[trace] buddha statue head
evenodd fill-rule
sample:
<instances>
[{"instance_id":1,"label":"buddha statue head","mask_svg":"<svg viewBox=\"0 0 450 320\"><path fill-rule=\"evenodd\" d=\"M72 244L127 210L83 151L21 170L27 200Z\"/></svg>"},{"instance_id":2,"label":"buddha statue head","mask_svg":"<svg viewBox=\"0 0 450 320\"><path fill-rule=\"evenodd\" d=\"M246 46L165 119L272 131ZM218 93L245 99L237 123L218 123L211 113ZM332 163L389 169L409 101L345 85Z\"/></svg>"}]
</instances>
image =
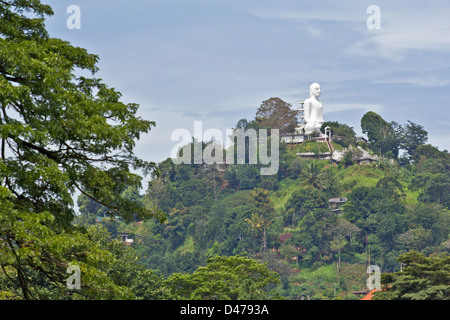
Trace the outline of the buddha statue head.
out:
<instances>
[{"instance_id":1,"label":"buddha statue head","mask_svg":"<svg viewBox=\"0 0 450 320\"><path fill-rule=\"evenodd\" d=\"M321 89L319 84L318 83L314 83L310 85L310 94L311 98L313 97L317 99L320 95L321 93Z\"/></svg>"}]
</instances>

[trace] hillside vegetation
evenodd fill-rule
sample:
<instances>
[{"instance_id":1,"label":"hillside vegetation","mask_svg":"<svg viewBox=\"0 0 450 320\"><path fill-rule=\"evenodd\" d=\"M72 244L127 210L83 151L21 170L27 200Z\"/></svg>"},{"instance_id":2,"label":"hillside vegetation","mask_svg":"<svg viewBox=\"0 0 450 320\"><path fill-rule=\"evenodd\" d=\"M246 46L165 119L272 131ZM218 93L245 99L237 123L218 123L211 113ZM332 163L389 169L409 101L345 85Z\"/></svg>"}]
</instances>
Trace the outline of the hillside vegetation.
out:
<instances>
[{"instance_id":1,"label":"hillside vegetation","mask_svg":"<svg viewBox=\"0 0 450 320\"><path fill-rule=\"evenodd\" d=\"M280 144L278 169L270 175L261 175L261 164L250 164L254 154L246 154L245 163L225 166L213 164L175 164L175 158L156 163L140 159L135 153L136 142L157 124L139 116L139 104L122 102L122 94L98 78L99 57L62 39L52 37L46 29L46 18L54 13L51 7L38 0L1 0L0 5L0 130L1 134L0 179L0 300L121 300L144 299L188 300L317 299L358 299L358 292L366 286L366 266L377 265L383 273L383 291L374 294L374 298L397 299L449 299L449 242L450 169L448 152L427 144L427 131L419 124L388 122L375 112L367 112L361 120L361 129L367 140L357 138L353 129L345 124L327 120L323 125L330 127L335 148L344 154L339 163L318 160L326 145L313 142L314 135L306 137L307 142L295 146ZM282 133L292 133L298 126L297 111L278 97L263 101L253 120L239 119L235 129L277 129ZM380 158L369 164L361 165L357 145ZM194 140L185 150L208 149L215 144ZM312 151L312 159L308 160L296 155L301 150ZM150 182L143 186L140 174L150 176ZM73 203L76 193L79 212Z\"/></svg>"},{"instance_id":2,"label":"hillside vegetation","mask_svg":"<svg viewBox=\"0 0 450 320\"><path fill-rule=\"evenodd\" d=\"M184 274L193 274L212 257L244 256L263 263L280 278L266 289L265 298L304 299L359 299L357 292L366 289L367 274L366 269L369 264L379 266L382 272L392 273L400 270L399 256L413 250L429 255L448 252L449 211L442 202L429 200L441 186L431 189L414 184L421 175L434 174L439 167L435 159L424 155L418 160L400 166L398 160L383 159L372 163L347 165L296 157L295 147L282 145L279 170L276 176L260 176L259 165L231 165L220 173L214 165L174 165L170 158L159 164L161 174L151 182L145 195L141 198L135 193L137 199L147 206L156 205L168 215L163 224L154 220L126 223L116 219L102 220L113 238L124 231L134 240L133 247L139 255L139 261L149 269L157 270L163 278ZM330 198L347 198L340 211L331 211ZM82 219L94 220L95 215L82 207ZM440 152L442 163L447 166L448 152Z\"/></svg>"}]
</instances>

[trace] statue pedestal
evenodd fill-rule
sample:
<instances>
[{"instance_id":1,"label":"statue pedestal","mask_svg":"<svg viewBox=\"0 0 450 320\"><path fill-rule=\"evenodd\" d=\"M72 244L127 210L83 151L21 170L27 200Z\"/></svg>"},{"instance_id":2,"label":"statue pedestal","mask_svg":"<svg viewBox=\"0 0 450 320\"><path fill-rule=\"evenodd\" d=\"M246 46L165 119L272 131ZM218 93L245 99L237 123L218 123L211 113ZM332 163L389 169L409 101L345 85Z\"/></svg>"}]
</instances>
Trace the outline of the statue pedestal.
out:
<instances>
[{"instance_id":1,"label":"statue pedestal","mask_svg":"<svg viewBox=\"0 0 450 320\"><path fill-rule=\"evenodd\" d=\"M323 135L320 130L322 123L320 122L315 122L311 123L306 123L305 127L305 134L308 135L314 132L318 132L321 135Z\"/></svg>"}]
</instances>

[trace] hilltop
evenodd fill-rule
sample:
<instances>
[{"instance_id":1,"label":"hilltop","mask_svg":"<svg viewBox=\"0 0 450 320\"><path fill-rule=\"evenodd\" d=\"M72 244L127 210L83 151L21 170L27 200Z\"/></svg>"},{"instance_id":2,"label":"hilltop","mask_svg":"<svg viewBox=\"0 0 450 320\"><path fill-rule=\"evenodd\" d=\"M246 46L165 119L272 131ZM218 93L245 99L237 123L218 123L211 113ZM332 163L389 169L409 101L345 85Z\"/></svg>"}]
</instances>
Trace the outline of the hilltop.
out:
<instances>
[{"instance_id":1,"label":"hilltop","mask_svg":"<svg viewBox=\"0 0 450 320\"><path fill-rule=\"evenodd\" d=\"M404 126L386 121L373 112L368 112L361 121L363 129L368 135L368 139L357 138L352 127L335 122L324 123L335 133L330 146L312 136L301 143L286 143L280 140L278 169L275 175L261 175L261 163L249 164L250 154L246 154L246 164L195 164L193 160L187 164L176 164L169 158L158 164L159 175L154 175L144 195L131 187L124 193L125 197L148 208L156 208L166 214L165 221L150 220L128 223L108 215L108 211L82 196L79 200L81 214L77 223L103 225L113 238L120 237L137 253L139 262L151 270L155 270L166 280L171 289L173 278L186 277L186 297L210 290L208 280L203 280L192 288L190 284L213 259L245 257L263 264L279 278L270 285L252 289L252 279L244 289L243 284L236 284L241 294L269 298L300 299L357 299L368 290L366 283L368 266L375 265L384 273L400 271L399 256L413 250L428 255L448 252L449 246L449 200L450 172L448 153L426 143L426 131L420 126L409 122ZM273 128L276 122L257 117L253 120L240 119L235 128L244 130ZM208 143L195 141L185 147L191 150L208 148ZM330 151L341 153L339 158L327 156ZM363 160L362 153L371 155ZM285 118L292 125L296 122Z\"/></svg>"},{"instance_id":2,"label":"hilltop","mask_svg":"<svg viewBox=\"0 0 450 320\"><path fill-rule=\"evenodd\" d=\"M215 165L174 165L170 158L159 164L161 175L153 180L140 200L148 207L157 204L160 209L167 213L167 218L163 224L153 220L129 224L116 219L102 218L102 223L115 238L121 233L133 239L132 247L139 253L141 262L149 268L157 270L165 277L180 273L193 273L200 266L205 266L209 257L244 255L264 263L279 275L282 283L271 289L280 296L290 299L358 299L358 292L366 291L367 265L374 264L380 266L383 272L399 271L398 255L413 249L427 253L447 251L448 245L448 209L438 201L424 201L427 190L413 185L422 174L433 174L434 159L423 156L417 161L404 165L395 159L381 159L368 164L338 164L326 160L304 159L296 155L300 146L281 145L279 174L272 176L261 176L257 165L232 165L220 170ZM330 200L343 199L334 211ZM442 160L446 163L449 154L442 152ZM94 215L81 208L85 217ZM308 146L316 147L320 142L309 142Z\"/></svg>"}]
</instances>

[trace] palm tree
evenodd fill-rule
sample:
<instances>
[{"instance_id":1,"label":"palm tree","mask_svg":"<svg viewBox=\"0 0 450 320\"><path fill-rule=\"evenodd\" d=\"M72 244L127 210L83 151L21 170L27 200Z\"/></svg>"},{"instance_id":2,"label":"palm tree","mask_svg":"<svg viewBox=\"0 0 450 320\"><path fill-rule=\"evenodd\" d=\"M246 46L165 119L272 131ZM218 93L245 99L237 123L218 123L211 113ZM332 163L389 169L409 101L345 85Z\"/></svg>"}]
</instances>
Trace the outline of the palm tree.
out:
<instances>
[{"instance_id":1,"label":"palm tree","mask_svg":"<svg viewBox=\"0 0 450 320\"><path fill-rule=\"evenodd\" d=\"M253 213L250 219L246 218L245 221L249 223L251 225L252 229L256 230L262 237L263 239L263 247L265 251L267 248L266 231L271 223L271 221L265 218L261 215L256 214L258 213Z\"/></svg>"},{"instance_id":2,"label":"palm tree","mask_svg":"<svg viewBox=\"0 0 450 320\"><path fill-rule=\"evenodd\" d=\"M320 190L324 189L324 185L323 178L322 170L321 168L316 162L312 161L309 165L305 167L305 169L302 173L303 181L305 184L309 184L316 188Z\"/></svg>"}]
</instances>

